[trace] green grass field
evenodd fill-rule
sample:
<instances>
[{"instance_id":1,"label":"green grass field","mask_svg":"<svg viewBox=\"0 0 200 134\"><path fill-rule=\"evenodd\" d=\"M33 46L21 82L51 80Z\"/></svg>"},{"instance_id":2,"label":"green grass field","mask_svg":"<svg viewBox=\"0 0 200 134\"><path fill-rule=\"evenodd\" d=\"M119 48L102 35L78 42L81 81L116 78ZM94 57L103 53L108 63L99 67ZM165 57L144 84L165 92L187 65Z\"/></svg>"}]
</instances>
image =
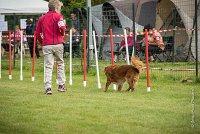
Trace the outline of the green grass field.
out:
<instances>
[{"instance_id":1,"label":"green grass field","mask_svg":"<svg viewBox=\"0 0 200 134\"><path fill-rule=\"evenodd\" d=\"M149 134L200 134L200 84L195 82L187 83L181 83L181 81L172 79L165 73L166 77L157 77L157 75L153 76L151 80L151 93L146 93L146 83L145 70L143 73L138 83L134 92L128 92L124 91L120 92L114 91L111 85L108 92L104 93L103 91L105 84L105 76L103 72L103 66L109 64L108 62L100 62L100 76L102 89L98 89L95 68L91 68L87 76L87 87L83 88L83 76L81 71L74 71L73 80L73 85L69 87L69 74L68 65L66 65L66 73L67 81L66 85L68 90L64 93L57 92L57 86L55 80L55 73L54 71L53 84L53 95L49 96L44 94L43 70L43 59L37 60L35 79L34 83L31 80L31 65L26 58L24 62L23 81L19 81L19 62L16 62L16 68L13 69L13 80L8 80L8 65L4 60L2 63L2 79L0 79L0 134L53 134L57 133L70 134ZM195 109L194 114L192 111L192 90L195 90ZM195 121L194 128L191 127L192 115L195 115L194 119ZM73 70L78 70L79 66L73 66ZM127 84L125 84L123 89L127 89ZM81 63L78 60L77 64Z\"/></svg>"}]
</instances>

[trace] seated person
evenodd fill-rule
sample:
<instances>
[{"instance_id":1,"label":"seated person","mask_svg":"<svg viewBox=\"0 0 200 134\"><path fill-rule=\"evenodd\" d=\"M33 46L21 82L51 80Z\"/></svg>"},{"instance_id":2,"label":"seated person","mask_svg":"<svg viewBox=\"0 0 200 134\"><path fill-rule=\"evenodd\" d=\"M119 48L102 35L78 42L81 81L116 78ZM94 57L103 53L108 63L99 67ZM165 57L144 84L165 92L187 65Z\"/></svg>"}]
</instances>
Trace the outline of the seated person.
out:
<instances>
[{"instance_id":1,"label":"seated person","mask_svg":"<svg viewBox=\"0 0 200 134\"><path fill-rule=\"evenodd\" d=\"M144 41L143 42L144 36L145 35L137 35L136 42L135 41L136 45L136 55L140 55L139 54L141 51L142 46Z\"/></svg>"},{"instance_id":2,"label":"seated person","mask_svg":"<svg viewBox=\"0 0 200 134\"><path fill-rule=\"evenodd\" d=\"M15 33L13 32L11 36L11 41L13 45L14 41L14 35L15 37L15 54L18 54L18 50L20 50L20 47L21 43L20 45L21 40L20 33L20 29L19 25L16 25L15 28Z\"/></svg>"},{"instance_id":3,"label":"seated person","mask_svg":"<svg viewBox=\"0 0 200 134\"><path fill-rule=\"evenodd\" d=\"M72 57L76 56L75 55L79 57L80 57L80 42L81 42L80 38L80 34L77 30L77 29L73 27L71 28L72 32ZM65 52L69 52L69 48L70 42L66 42L68 43L64 44L64 54L65 56ZM77 35L79 36L76 36Z\"/></svg>"},{"instance_id":4,"label":"seated person","mask_svg":"<svg viewBox=\"0 0 200 134\"><path fill-rule=\"evenodd\" d=\"M124 28L126 29L127 37L127 41L129 56L133 55L132 54L134 41L134 36L130 34L130 28L128 27ZM124 37L120 43L120 46L115 50L119 53L116 55L115 56L115 62L116 60L118 57L116 57L122 53L122 51L126 51L126 48L125 39Z\"/></svg>"},{"instance_id":5,"label":"seated person","mask_svg":"<svg viewBox=\"0 0 200 134\"><path fill-rule=\"evenodd\" d=\"M146 28L149 33L148 36L148 52L150 59L150 61L155 61L154 56L153 58L153 54L155 54L157 52L163 51L165 47L163 41L161 34L155 30L153 30L153 29L149 24L145 26L143 32L144 30L144 33ZM142 47L142 52L145 52L145 46ZM145 43L145 38L143 40Z\"/></svg>"},{"instance_id":6,"label":"seated person","mask_svg":"<svg viewBox=\"0 0 200 134\"><path fill-rule=\"evenodd\" d=\"M13 45L15 49L15 52L13 53L18 54L19 52L20 50L21 52L21 36L20 38L21 34L21 31L23 30L21 30L19 25L16 25L15 28L15 32L12 32L11 37L11 42ZM24 50L25 45L24 41L25 43L25 37L23 32L22 35L23 33L22 42L23 42L22 47L22 51L25 55L25 48Z\"/></svg>"}]
</instances>

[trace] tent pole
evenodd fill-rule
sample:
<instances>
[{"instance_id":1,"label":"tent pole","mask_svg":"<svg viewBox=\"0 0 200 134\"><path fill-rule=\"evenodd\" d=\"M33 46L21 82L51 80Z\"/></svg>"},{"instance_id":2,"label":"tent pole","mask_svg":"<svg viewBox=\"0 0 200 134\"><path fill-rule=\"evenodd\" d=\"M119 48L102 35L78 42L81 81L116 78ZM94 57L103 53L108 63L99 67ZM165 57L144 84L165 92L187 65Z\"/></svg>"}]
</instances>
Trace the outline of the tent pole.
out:
<instances>
[{"instance_id":1,"label":"tent pole","mask_svg":"<svg viewBox=\"0 0 200 134\"><path fill-rule=\"evenodd\" d=\"M195 39L196 53L196 81L198 81L198 29L197 31L198 25L198 21L197 17L198 17L197 13L198 11L198 7L197 0L195 0Z\"/></svg>"},{"instance_id":2,"label":"tent pole","mask_svg":"<svg viewBox=\"0 0 200 134\"><path fill-rule=\"evenodd\" d=\"M89 39L89 34L90 36L89 32L90 34L89 26L89 22L90 16L89 18L90 7L87 7L87 35L86 33L87 39L87 72L88 72L90 61L90 49L89 46L90 48L89 44L90 46L89 42L90 44Z\"/></svg>"},{"instance_id":3,"label":"tent pole","mask_svg":"<svg viewBox=\"0 0 200 134\"><path fill-rule=\"evenodd\" d=\"M87 29L88 35L87 33L88 37L88 44L89 44L87 49L89 49L89 53L90 55L89 60L93 60L93 49L94 49L92 37L92 20L91 5L91 0L87 0L86 3L86 5L88 9L87 12L88 10L87 14L88 16L87 20L88 18L88 26L87 24L88 28L88 31ZM89 68L89 63L88 66Z\"/></svg>"},{"instance_id":4,"label":"tent pole","mask_svg":"<svg viewBox=\"0 0 200 134\"><path fill-rule=\"evenodd\" d=\"M134 45L133 49L134 47L134 52L133 50L132 55L136 55L136 40L137 38L136 33L138 31L135 31L135 5L133 2L132 7L132 9L133 13L132 11L133 15L133 30L134 44Z\"/></svg>"},{"instance_id":5,"label":"tent pole","mask_svg":"<svg viewBox=\"0 0 200 134\"><path fill-rule=\"evenodd\" d=\"M175 49L174 44L175 46L175 36L176 38L175 33L177 31L173 30L173 43L172 50L173 48L172 53L172 63L174 63L175 59L174 51ZM176 8L174 5L173 14L173 27L176 28Z\"/></svg>"}]
</instances>

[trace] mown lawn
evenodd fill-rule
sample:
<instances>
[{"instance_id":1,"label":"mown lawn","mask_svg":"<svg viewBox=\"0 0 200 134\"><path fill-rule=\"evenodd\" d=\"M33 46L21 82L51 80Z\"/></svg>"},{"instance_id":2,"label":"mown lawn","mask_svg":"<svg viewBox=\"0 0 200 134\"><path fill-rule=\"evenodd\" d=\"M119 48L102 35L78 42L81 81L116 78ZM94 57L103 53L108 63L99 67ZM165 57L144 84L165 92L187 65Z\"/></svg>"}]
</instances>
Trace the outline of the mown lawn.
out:
<instances>
[{"instance_id":1,"label":"mown lawn","mask_svg":"<svg viewBox=\"0 0 200 134\"><path fill-rule=\"evenodd\" d=\"M39 134L53 134L57 133L70 134L147 134L187 134L200 133L200 84L195 82L187 83L183 83L174 80L169 77L163 77L160 79L155 76L151 79L151 93L146 93L146 81L145 74L143 74L136 87L136 91L132 92L120 92L114 91L112 85L106 94L103 90L105 83L105 77L103 71L103 66L110 63L100 63L101 67L100 74L102 89L98 89L95 68L92 68L87 77L87 87L83 88L83 77L80 70L73 73L73 85L69 87L69 73L68 68L66 65L67 87L67 92L63 93L57 92L57 86L55 80L55 73L54 71L53 86L53 96L48 96L44 94L43 69L43 64L37 64L36 67L35 81L31 82L31 65L28 61L24 61L23 81L19 81L19 72L18 61L16 64L17 67L13 69L13 79L9 81L8 76L7 63L2 62L2 79L0 79L0 133L5 134L17 133L18 134ZM192 112L192 90L195 89L195 127L191 128ZM75 70L80 67L74 65L73 68ZM42 59L36 62L42 63ZM127 89L127 83L123 89Z\"/></svg>"}]
</instances>

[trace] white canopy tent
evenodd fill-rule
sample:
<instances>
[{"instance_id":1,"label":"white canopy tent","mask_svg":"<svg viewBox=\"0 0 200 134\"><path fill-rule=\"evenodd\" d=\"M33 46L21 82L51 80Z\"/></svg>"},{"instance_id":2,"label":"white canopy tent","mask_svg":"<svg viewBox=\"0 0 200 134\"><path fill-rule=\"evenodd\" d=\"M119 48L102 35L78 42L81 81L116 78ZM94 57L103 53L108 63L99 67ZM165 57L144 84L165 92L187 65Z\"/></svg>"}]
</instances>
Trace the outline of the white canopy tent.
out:
<instances>
[{"instance_id":1,"label":"white canopy tent","mask_svg":"<svg viewBox=\"0 0 200 134\"><path fill-rule=\"evenodd\" d=\"M48 10L48 2L47 2L43 0L0 0L0 14L7 15L14 15L12 14L19 15L29 15L42 14L47 12Z\"/></svg>"},{"instance_id":2,"label":"white canopy tent","mask_svg":"<svg viewBox=\"0 0 200 134\"><path fill-rule=\"evenodd\" d=\"M15 26L15 16L18 15L32 15L43 14L47 12L48 10L48 2L47 2L43 0L0 0L0 15L10 16L14 16L14 28ZM0 52L1 54L1 41L2 41L1 37L0 37ZM14 67L15 65L15 55L14 57ZM2 31L0 31L0 36L1 36L2 33ZM14 44L14 49L15 47L15 42ZM1 55L0 57L0 62L1 60ZM0 65L1 67L1 63ZM1 71L1 68L0 70ZM0 74L1 76L1 73Z\"/></svg>"}]
</instances>

